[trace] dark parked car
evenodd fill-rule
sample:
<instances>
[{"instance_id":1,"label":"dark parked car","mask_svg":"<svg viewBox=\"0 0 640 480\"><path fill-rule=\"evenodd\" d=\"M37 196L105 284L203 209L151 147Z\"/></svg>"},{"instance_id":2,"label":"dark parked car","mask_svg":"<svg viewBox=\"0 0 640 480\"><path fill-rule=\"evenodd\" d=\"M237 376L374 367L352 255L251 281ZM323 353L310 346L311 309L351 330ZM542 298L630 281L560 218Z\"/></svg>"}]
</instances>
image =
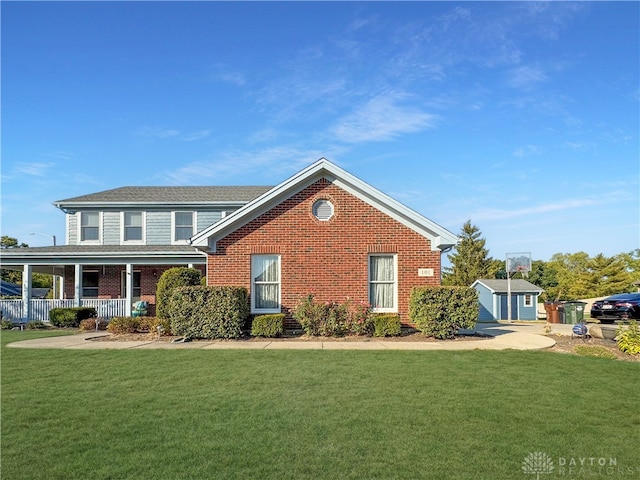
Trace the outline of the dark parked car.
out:
<instances>
[{"instance_id":1,"label":"dark parked car","mask_svg":"<svg viewBox=\"0 0 640 480\"><path fill-rule=\"evenodd\" d=\"M591 309L591 318L597 318L602 323L612 323L617 320L640 319L640 293L626 293L622 294L617 294L598 301L594 302Z\"/></svg>"}]
</instances>

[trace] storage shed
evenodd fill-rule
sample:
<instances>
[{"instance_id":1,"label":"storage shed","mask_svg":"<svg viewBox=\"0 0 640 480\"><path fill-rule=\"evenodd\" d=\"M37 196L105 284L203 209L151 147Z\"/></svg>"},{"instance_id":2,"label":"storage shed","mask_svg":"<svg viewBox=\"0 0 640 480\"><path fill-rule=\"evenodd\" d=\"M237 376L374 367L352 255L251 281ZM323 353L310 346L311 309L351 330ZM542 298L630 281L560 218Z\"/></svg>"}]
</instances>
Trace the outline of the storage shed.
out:
<instances>
[{"instance_id":1,"label":"storage shed","mask_svg":"<svg viewBox=\"0 0 640 480\"><path fill-rule=\"evenodd\" d=\"M499 279L478 279L471 285L478 293L480 305L479 322L491 322L508 319L508 281ZM511 286L511 320L537 320L538 296L545 290L523 279L511 279Z\"/></svg>"}]
</instances>

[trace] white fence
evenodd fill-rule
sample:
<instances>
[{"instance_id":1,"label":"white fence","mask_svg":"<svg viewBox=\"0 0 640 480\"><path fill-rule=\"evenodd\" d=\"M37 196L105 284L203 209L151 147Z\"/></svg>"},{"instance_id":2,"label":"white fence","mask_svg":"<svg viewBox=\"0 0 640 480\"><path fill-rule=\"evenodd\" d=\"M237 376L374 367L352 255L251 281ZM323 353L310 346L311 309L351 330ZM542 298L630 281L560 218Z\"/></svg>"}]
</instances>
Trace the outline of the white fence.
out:
<instances>
[{"instance_id":1,"label":"white fence","mask_svg":"<svg viewBox=\"0 0 640 480\"><path fill-rule=\"evenodd\" d=\"M126 315L127 299L82 299L79 306L86 307L92 307L96 309L98 317L105 318L110 318ZM30 308L31 312L29 320L48 322L50 310L54 308L69 308L75 306L75 300L71 299L53 300L30 299ZM23 310L23 300L0 300L0 310L2 318L17 321L24 320L26 315Z\"/></svg>"}]
</instances>

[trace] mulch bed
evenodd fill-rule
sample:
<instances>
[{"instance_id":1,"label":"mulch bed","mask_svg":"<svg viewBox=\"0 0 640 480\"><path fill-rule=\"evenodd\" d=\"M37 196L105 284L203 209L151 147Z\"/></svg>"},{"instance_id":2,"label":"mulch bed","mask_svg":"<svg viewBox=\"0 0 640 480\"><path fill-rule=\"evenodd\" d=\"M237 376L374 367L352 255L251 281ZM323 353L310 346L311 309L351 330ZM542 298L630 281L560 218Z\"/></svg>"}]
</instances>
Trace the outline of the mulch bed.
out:
<instances>
[{"instance_id":1,"label":"mulch bed","mask_svg":"<svg viewBox=\"0 0 640 480\"><path fill-rule=\"evenodd\" d=\"M640 355L630 355L620 350L615 341L590 337L583 338L578 336L560 335L555 334L548 336L556 341L556 345L549 350L551 351L563 353L576 354L575 350L576 346L584 345L591 346L596 346L604 348L616 355L617 359L629 361L636 361L640 362Z\"/></svg>"},{"instance_id":2,"label":"mulch bed","mask_svg":"<svg viewBox=\"0 0 640 480\"><path fill-rule=\"evenodd\" d=\"M484 340L491 337L480 335L461 335L449 340L437 340L433 338L424 336L419 332L407 332L395 337L378 337L356 336L334 337L317 337L299 334L287 333L279 338L264 338L260 337L244 336L239 339L227 341L248 342L272 342L303 341L315 342L319 341L326 342L374 342L378 341L395 342L437 342L442 341L453 342L476 341ZM182 337L176 336L162 336L158 338L158 334L134 333L129 334L113 334L109 336L96 337L93 341L158 341L169 342Z\"/></svg>"}]
</instances>

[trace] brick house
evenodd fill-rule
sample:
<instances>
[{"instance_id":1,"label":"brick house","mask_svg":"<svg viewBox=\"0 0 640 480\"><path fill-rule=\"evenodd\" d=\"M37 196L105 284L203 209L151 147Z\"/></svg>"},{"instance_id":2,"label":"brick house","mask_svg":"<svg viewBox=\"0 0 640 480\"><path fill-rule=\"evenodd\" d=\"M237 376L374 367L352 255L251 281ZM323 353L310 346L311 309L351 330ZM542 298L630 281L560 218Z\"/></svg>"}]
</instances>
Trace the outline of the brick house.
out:
<instances>
[{"instance_id":1,"label":"brick house","mask_svg":"<svg viewBox=\"0 0 640 480\"><path fill-rule=\"evenodd\" d=\"M312 293L321 301L353 299L370 303L375 312L397 312L406 324L411 287L419 285L439 285L441 276L441 253L457 244L457 236L326 160L321 159L227 217L205 229L191 239L192 244L207 251L207 284L212 285L242 285L251 291L251 310L253 314L284 312L288 314L300 298Z\"/></svg>"},{"instance_id":2,"label":"brick house","mask_svg":"<svg viewBox=\"0 0 640 480\"><path fill-rule=\"evenodd\" d=\"M131 314L131 304L138 299L149 302L153 314L157 280L163 271L173 266L192 266L206 274L208 284L245 286L250 292L252 314L289 312L300 298L310 293L322 301L351 299L370 303L377 312L397 312L406 324L410 291L415 285L439 285L441 272L441 253L457 244L455 235L328 161L321 159L274 187L124 187L54 202L65 213L67 245L3 250L3 268L23 269L23 300L0 300L0 307L5 315L26 318L47 320L48 307L81 305L95 306L102 317ZM28 287L32 271L54 274L60 278L60 288L53 300L30 301Z\"/></svg>"}]
</instances>

